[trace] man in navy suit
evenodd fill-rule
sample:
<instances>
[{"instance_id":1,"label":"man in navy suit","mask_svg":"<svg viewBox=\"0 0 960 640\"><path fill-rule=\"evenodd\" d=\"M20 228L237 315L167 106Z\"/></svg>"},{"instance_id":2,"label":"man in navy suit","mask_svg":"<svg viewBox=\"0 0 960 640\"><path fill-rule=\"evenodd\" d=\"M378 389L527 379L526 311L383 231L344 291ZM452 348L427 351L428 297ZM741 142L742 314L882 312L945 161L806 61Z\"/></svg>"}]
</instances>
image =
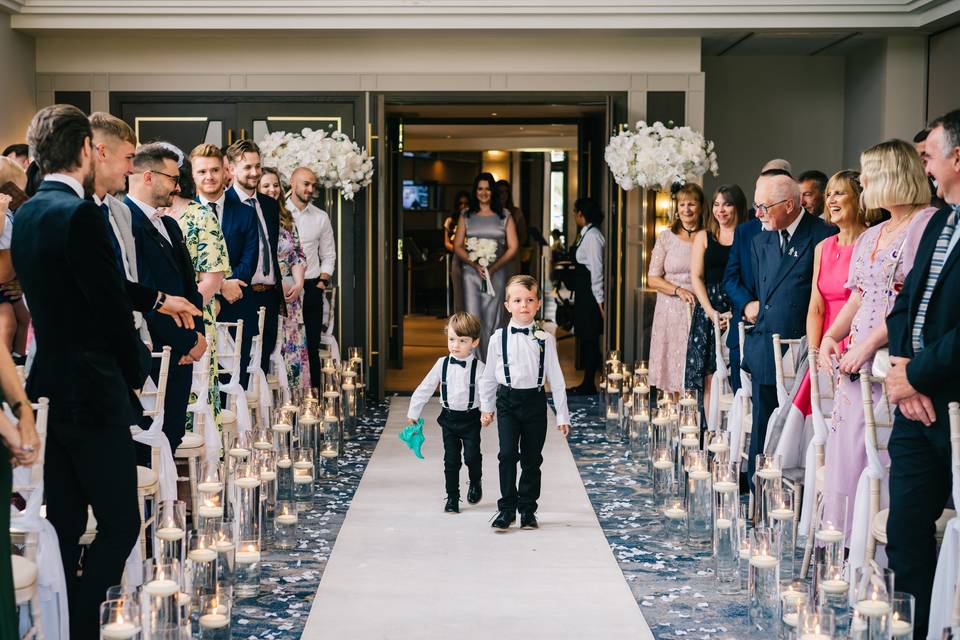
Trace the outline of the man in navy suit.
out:
<instances>
[{"instance_id":1,"label":"man in navy suit","mask_svg":"<svg viewBox=\"0 0 960 640\"><path fill-rule=\"evenodd\" d=\"M280 217L279 206L276 200L258 193L257 189L262 172L259 147L253 141L241 140L227 148L226 156L233 183L224 195L225 216L233 215L251 220L256 240L252 270L238 274L235 270L234 278L250 277L242 287L242 296L236 302L221 305L219 318L229 321L244 320L241 365L242 369L241 382L246 388L251 339L258 333L257 315L260 306L266 309L262 341L261 366L266 373L269 369L270 357L276 344L279 315L283 306L282 280L278 259L278 250Z\"/></svg>"},{"instance_id":2,"label":"man in navy suit","mask_svg":"<svg viewBox=\"0 0 960 640\"><path fill-rule=\"evenodd\" d=\"M150 367L133 322L133 310L161 309L188 323L200 312L186 301L125 280L118 267L106 218L94 202L83 198L93 192L95 165L92 129L86 115L70 105L53 105L37 112L27 133L32 154L45 177L34 197L20 207L15 218L12 259L31 310L37 350L26 385L29 397L51 399L45 454L44 483L48 519L57 532L68 592L71 638L98 638L98 609L107 588L120 582L125 562L140 529L135 452L128 427L140 418L141 407L130 389L141 388ZM88 506L98 520L97 535L84 557L82 576L78 574L80 553L79 538L86 529Z\"/></svg>"},{"instance_id":3,"label":"man in navy suit","mask_svg":"<svg viewBox=\"0 0 960 640\"><path fill-rule=\"evenodd\" d=\"M133 159L134 172L129 179L129 190L124 202L131 212L140 282L187 298L199 307L203 304L196 285L196 275L178 223L158 210L171 206L174 195L179 192L179 155L166 145L155 143L139 147ZM145 317L155 352L169 345L171 354L164 406L163 430L169 441L172 450L176 450L184 436L186 413L192 381L192 364L201 358L207 347L201 322L191 329L177 326L169 317L149 312ZM140 449L141 464L149 463L149 449ZM155 361L152 375L156 383L160 365Z\"/></svg>"},{"instance_id":4,"label":"man in navy suit","mask_svg":"<svg viewBox=\"0 0 960 640\"><path fill-rule=\"evenodd\" d=\"M896 575L897 589L913 594L916 598L915 637L926 638L929 608L937 558L935 524L949 498L951 487L951 451L948 404L960 399L960 307L955 300L960 289L960 109L933 122L922 153L928 175L937 180L937 195L948 203L930 219L918 246L915 260L886 322L892 366L885 380L890 401L899 404L888 448L891 459L887 555ZM938 636L941 629L931 629Z\"/></svg>"},{"instance_id":5,"label":"man in navy suit","mask_svg":"<svg viewBox=\"0 0 960 640\"><path fill-rule=\"evenodd\" d=\"M814 248L818 242L838 232L836 228L801 210L799 185L788 175L760 176L756 186L754 207L768 231L761 232L753 240L753 270L756 281L756 322L746 337L744 349L744 367L752 375L753 419L748 466L748 480L752 483L757 454L763 451L768 419L777 405L775 366L772 341L773 333L787 339L803 337L805 330L806 312L809 302L812 280ZM748 317L753 311L748 308L744 312Z\"/></svg>"}]
</instances>

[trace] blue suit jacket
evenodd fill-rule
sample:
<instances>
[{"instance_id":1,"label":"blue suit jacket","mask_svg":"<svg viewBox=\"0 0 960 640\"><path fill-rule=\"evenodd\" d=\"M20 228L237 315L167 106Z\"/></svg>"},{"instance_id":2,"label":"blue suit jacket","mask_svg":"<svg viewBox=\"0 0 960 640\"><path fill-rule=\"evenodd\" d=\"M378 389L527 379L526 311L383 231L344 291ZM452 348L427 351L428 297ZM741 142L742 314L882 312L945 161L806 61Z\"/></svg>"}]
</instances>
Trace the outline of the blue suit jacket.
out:
<instances>
[{"instance_id":1,"label":"blue suit jacket","mask_svg":"<svg viewBox=\"0 0 960 640\"><path fill-rule=\"evenodd\" d=\"M168 216L162 216L161 221L173 244L167 242L141 209L128 197L124 201L132 213L132 226L137 252L137 263L140 280L144 283L168 294L185 297L199 308L203 307L202 297L197 288L195 272L178 223ZM171 317L154 312L144 315L155 348L171 347L175 361L190 350L196 342L196 334L203 331L203 322L195 323L195 329L179 328Z\"/></svg>"},{"instance_id":2,"label":"blue suit jacket","mask_svg":"<svg viewBox=\"0 0 960 640\"><path fill-rule=\"evenodd\" d=\"M238 279L249 285L258 262L259 237L256 227L256 215L254 211L240 200L233 188L228 188L225 193L224 210L221 217L221 226L226 245L233 274L231 278Z\"/></svg>"},{"instance_id":3,"label":"blue suit jacket","mask_svg":"<svg viewBox=\"0 0 960 640\"><path fill-rule=\"evenodd\" d=\"M733 242L724 276L724 288L731 301L732 310L733 326L740 322L743 317L744 309L749 302L757 299L755 288L755 278L753 268L753 238L762 231L762 226L759 220L751 215L750 219L736 227ZM732 330L728 333L727 346L731 348L739 348L738 331Z\"/></svg>"},{"instance_id":4,"label":"blue suit jacket","mask_svg":"<svg viewBox=\"0 0 960 640\"><path fill-rule=\"evenodd\" d=\"M747 335L744 348L744 366L751 374L754 382L763 385L776 385L772 338L773 333L787 339L801 338L805 333L807 312L810 298L815 247L822 240L838 232L837 228L808 213L802 213L802 220L781 257L779 232L762 232L753 239L753 266L756 277L756 291L760 307L755 325Z\"/></svg>"}]
</instances>

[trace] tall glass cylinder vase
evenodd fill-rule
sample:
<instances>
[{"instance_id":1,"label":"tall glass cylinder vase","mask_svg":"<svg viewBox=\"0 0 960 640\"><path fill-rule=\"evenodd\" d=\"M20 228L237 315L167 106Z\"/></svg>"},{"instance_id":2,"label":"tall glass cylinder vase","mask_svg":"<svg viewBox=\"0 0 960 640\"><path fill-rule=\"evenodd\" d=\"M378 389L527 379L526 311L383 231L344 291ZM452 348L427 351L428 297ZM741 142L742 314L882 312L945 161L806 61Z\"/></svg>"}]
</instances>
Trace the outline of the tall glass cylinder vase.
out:
<instances>
[{"instance_id":1,"label":"tall glass cylinder vase","mask_svg":"<svg viewBox=\"0 0 960 640\"><path fill-rule=\"evenodd\" d=\"M293 469L294 498L298 503L302 510L311 508L313 499L314 467L313 449L305 447L294 450Z\"/></svg>"},{"instance_id":2,"label":"tall glass cylinder vase","mask_svg":"<svg viewBox=\"0 0 960 640\"><path fill-rule=\"evenodd\" d=\"M666 507L669 498L674 497L676 478L672 451L666 447L659 447L654 453L652 465L653 471L653 489L654 507L659 512Z\"/></svg>"},{"instance_id":3,"label":"tall glass cylinder vase","mask_svg":"<svg viewBox=\"0 0 960 640\"><path fill-rule=\"evenodd\" d=\"M226 520L219 523L216 531L213 546L217 553L216 567L218 589L231 588L235 580L235 558L236 550L235 521Z\"/></svg>"},{"instance_id":4,"label":"tall glass cylinder vase","mask_svg":"<svg viewBox=\"0 0 960 640\"><path fill-rule=\"evenodd\" d=\"M797 640L801 614L809 607L809 585L801 581L784 581L781 585L781 591L780 595L781 609L780 615L781 629L780 637L784 640Z\"/></svg>"},{"instance_id":5,"label":"tall glass cylinder vase","mask_svg":"<svg viewBox=\"0 0 960 640\"><path fill-rule=\"evenodd\" d=\"M202 598L217 592L217 563L218 553L216 549L216 533L194 530L189 532L187 558L185 565L183 587L198 607Z\"/></svg>"},{"instance_id":6,"label":"tall glass cylinder vase","mask_svg":"<svg viewBox=\"0 0 960 640\"><path fill-rule=\"evenodd\" d=\"M717 430L719 431L708 432L706 439L706 449L710 455L711 462L722 461L730 461L730 432Z\"/></svg>"},{"instance_id":7,"label":"tall glass cylinder vase","mask_svg":"<svg viewBox=\"0 0 960 640\"><path fill-rule=\"evenodd\" d=\"M846 573L846 568L841 564L839 565L825 565L815 567L816 574L814 581L818 606L833 609L838 626L843 630L851 625L851 616L849 592L849 584Z\"/></svg>"},{"instance_id":8,"label":"tall glass cylinder vase","mask_svg":"<svg viewBox=\"0 0 960 640\"><path fill-rule=\"evenodd\" d=\"M620 438L619 422L622 409L622 392L623 372L621 363L608 363L607 386L605 412L605 434L608 442L617 442Z\"/></svg>"},{"instance_id":9,"label":"tall glass cylinder vase","mask_svg":"<svg viewBox=\"0 0 960 640\"><path fill-rule=\"evenodd\" d=\"M712 480L706 452L702 451L695 451L687 455L686 497L687 519L687 543L695 547L710 547L714 538Z\"/></svg>"},{"instance_id":10,"label":"tall glass cylinder vase","mask_svg":"<svg viewBox=\"0 0 960 640\"><path fill-rule=\"evenodd\" d=\"M248 540L242 540L238 543L235 558L235 572L234 592L237 598L255 597L259 592L261 573L261 548L259 542L253 538Z\"/></svg>"},{"instance_id":11,"label":"tall glass cylinder vase","mask_svg":"<svg viewBox=\"0 0 960 640\"><path fill-rule=\"evenodd\" d=\"M323 448L322 442L326 439L332 426L336 426L338 451L338 456L344 453L343 411L341 391L339 387L330 387L324 390L321 416L323 424L319 427L322 432L318 445L314 453L315 459L319 459Z\"/></svg>"},{"instance_id":12,"label":"tall glass cylinder vase","mask_svg":"<svg viewBox=\"0 0 960 640\"><path fill-rule=\"evenodd\" d=\"M157 519L154 529L154 541L155 557L162 562L169 562L175 560L182 566L184 558L184 545L186 533L186 507L184 501L174 500L167 500L160 503L157 515Z\"/></svg>"},{"instance_id":13,"label":"tall glass cylinder vase","mask_svg":"<svg viewBox=\"0 0 960 640\"><path fill-rule=\"evenodd\" d=\"M734 594L740 592L740 548L737 523L739 511L737 472L726 465L714 467L712 485L714 496L713 553L715 565L715 573L718 583L718 591L723 594Z\"/></svg>"},{"instance_id":14,"label":"tall glass cylinder vase","mask_svg":"<svg viewBox=\"0 0 960 640\"><path fill-rule=\"evenodd\" d=\"M700 433L699 416L699 412L695 395L697 392L687 390L684 394L680 401L679 410L679 432L682 438L687 438L692 437L699 440ZM688 397L691 393L695 397Z\"/></svg>"},{"instance_id":15,"label":"tall glass cylinder vase","mask_svg":"<svg viewBox=\"0 0 960 640\"><path fill-rule=\"evenodd\" d=\"M141 616L139 602L131 598L122 598L118 599L109 599L100 604L100 640L138 640L142 639Z\"/></svg>"},{"instance_id":16,"label":"tall glass cylinder vase","mask_svg":"<svg viewBox=\"0 0 960 640\"><path fill-rule=\"evenodd\" d=\"M737 531L737 539L739 544L740 572L740 588L742 592L747 593L749 586L749 561L751 556L752 542L751 532L749 527L750 519L750 513L747 505L740 504L739 509L739 516L736 521Z\"/></svg>"},{"instance_id":17,"label":"tall glass cylinder vase","mask_svg":"<svg viewBox=\"0 0 960 640\"><path fill-rule=\"evenodd\" d=\"M348 368L355 373L354 382L356 386L357 396L357 417L362 417L365 412L366 368L362 347L350 347L348 350Z\"/></svg>"},{"instance_id":18,"label":"tall glass cylinder vase","mask_svg":"<svg viewBox=\"0 0 960 640\"><path fill-rule=\"evenodd\" d=\"M273 538L273 521L277 499L277 480L276 453L272 450L267 451L259 451L255 453L255 461L260 482L261 517L261 538L264 548L268 547Z\"/></svg>"},{"instance_id":19,"label":"tall glass cylinder vase","mask_svg":"<svg viewBox=\"0 0 960 640\"><path fill-rule=\"evenodd\" d=\"M359 391L355 385L345 381L342 390L343 395L342 400L344 432L345 439L351 439L356 436L358 428L359 406L358 401L359 395Z\"/></svg>"},{"instance_id":20,"label":"tall glass cylinder vase","mask_svg":"<svg viewBox=\"0 0 960 640\"><path fill-rule=\"evenodd\" d=\"M295 502L287 500L278 501L276 513L274 520L275 524L274 544L277 549L292 549L296 545L297 539L298 509Z\"/></svg>"},{"instance_id":21,"label":"tall glass cylinder vase","mask_svg":"<svg viewBox=\"0 0 960 640\"><path fill-rule=\"evenodd\" d=\"M145 638L156 639L176 638L179 634L181 624L179 607L180 575L181 564L177 561L164 562L152 558L144 561L144 583L140 591L140 605L142 626Z\"/></svg>"},{"instance_id":22,"label":"tall glass cylinder vase","mask_svg":"<svg viewBox=\"0 0 960 640\"><path fill-rule=\"evenodd\" d=\"M197 486L199 504L195 506L194 519L194 525L196 529L203 530L224 517L224 496L223 467L221 463L215 462L204 462L201 467L201 471Z\"/></svg>"},{"instance_id":23,"label":"tall glass cylinder vase","mask_svg":"<svg viewBox=\"0 0 960 640\"><path fill-rule=\"evenodd\" d=\"M281 449L277 455L277 497L281 500L292 500L294 491L293 474L293 460L289 449Z\"/></svg>"},{"instance_id":24,"label":"tall glass cylinder vase","mask_svg":"<svg viewBox=\"0 0 960 640\"><path fill-rule=\"evenodd\" d=\"M829 491L823 491L820 497L820 501L818 505L819 525L814 537L815 576L819 575L822 569L828 567L842 567L844 563L845 551L845 530L848 500L846 495Z\"/></svg>"},{"instance_id":25,"label":"tall glass cylinder vase","mask_svg":"<svg viewBox=\"0 0 960 640\"><path fill-rule=\"evenodd\" d=\"M321 380L317 381L312 381L319 389L323 389L328 385L333 385L338 388L342 383L341 371L336 360L329 358L323 358L321 362Z\"/></svg>"},{"instance_id":26,"label":"tall glass cylinder vase","mask_svg":"<svg viewBox=\"0 0 960 640\"><path fill-rule=\"evenodd\" d=\"M235 436L230 448L226 453L225 460L226 471L225 476L225 492L226 500L224 518L233 520L235 515L234 511L237 495L235 482L236 470L239 465L249 463L252 450L252 441L249 433L242 433Z\"/></svg>"},{"instance_id":27,"label":"tall glass cylinder vase","mask_svg":"<svg viewBox=\"0 0 960 640\"><path fill-rule=\"evenodd\" d=\"M343 444L341 434L341 422L332 415L329 420L325 417L323 425L323 431L319 454L320 471L317 478L330 479L338 478L339 472L339 460Z\"/></svg>"},{"instance_id":28,"label":"tall glass cylinder vase","mask_svg":"<svg viewBox=\"0 0 960 640\"><path fill-rule=\"evenodd\" d=\"M767 503L766 494L772 487L780 484L782 477L782 458L778 455L757 454L754 482L755 486L755 499L754 503L756 506L755 523L760 524L768 521L766 510Z\"/></svg>"},{"instance_id":29,"label":"tall glass cylinder vase","mask_svg":"<svg viewBox=\"0 0 960 640\"><path fill-rule=\"evenodd\" d=\"M289 450L292 444L292 438L293 426L296 420L297 413L295 407L287 408L286 405L280 409L274 411L272 430L274 434L275 449L278 451L285 450Z\"/></svg>"},{"instance_id":30,"label":"tall glass cylinder vase","mask_svg":"<svg viewBox=\"0 0 960 640\"><path fill-rule=\"evenodd\" d=\"M780 541L778 532L766 527L757 527L752 530L752 540L748 582L749 604L749 617L751 625L760 631L775 632L780 628L780 578L779 573Z\"/></svg>"},{"instance_id":31,"label":"tall glass cylinder vase","mask_svg":"<svg viewBox=\"0 0 960 640\"><path fill-rule=\"evenodd\" d=\"M851 597L854 610L866 624L864 639L869 640L888 640L891 636L891 626L893 615L894 573L892 569L879 567L874 561L855 569Z\"/></svg>"},{"instance_id":32,"label":"tall glass cylinder vase","mask_svg":"<svg viewBox=\"0 0 960 640\"><path fill-rule=\"evenodd\" d=\"M298 448L306 448L311 450L313 456L316 456L321 436L321 427L320 406L312 403L307 403L304 408L299 418L299 435Z\"/></svg>"},{"instance_id":33,"label":"tall glass cylinder vase","mask_svg":"<svg viewBox=\"0 0 960 640\"><path fill-rule=\"evenodd\" d=\"M259 428L253 431L253 437L252 448L254 452L259 451L272 451L275 447L272 429L263 428Z\"/></svg>"},{"instance_id":34,"label":"tall glass cylinder vase","mask_svg":"<svg viewBox=\"0 0 960 640\"><path fill-rule=\"evenodd\" d=\"M251 464L238 465L235 482L237 489L237 500L235 505L237 538L241 540L254 540L260 542L261 516L260 490L261 482L255 465Z\"/></svg>"},{"instance_id":35,"label":"tall glass cylinder vase","mask_svg":"<svg viewBox=\"0 0 960 640\"><path fill-rule=\"evenodd\" d=\"M781 576L784 580L795 578L796 552L796 509L794 492L782 482L772 485L766 495L767 526L779 531L781 539Z\"/></svg>"},{"instance_id":36,"label":"tall glass cylinder vase","mask_svg":"<svg viewBox=\"0 0 960 640\"><path fill-rule=\"evenodd\" d=\"M915 620L915 597L914 595L899 591L894 593L893 602L893 611L891 623L891 637L895 640L910 640L913 636Z\"/></svg>"},{"instance_id":37,"label":"tall glass cylinder vase","mask_svg":"<svg viewBox=\"0 0 960 640\"><path fill-rule=\"evenodd\" d=\"M801 611L799 617L799 623L797 629L797 637L801 640L831 640L835 638L836 622L833 611L828 608L809 608Z\"/></svg>"},{"instance_id":38,"label":"tall glass cylinder vase","mask_svg":"<svg viewBox=\"0 0 960 640\"><path fill-rule=\"evenodd\" d=\"M649 415L646 410L638 411L637 407L635 403L629 423L629 431L628 435L629 447L631 458L640 464L645 472L650 459L650 430Z\"/></svg>"},{"instance_id":39,"label":"tall glass cylinder vase","mask_svg":"<svg viewBox=\"0 0 960 640\"><path fill-rule=\"evenodd\" d=\"M224 589L204 596L198 604L198 627L200 640L231 640L232 589Z\"/></svg>"}]
</instances>

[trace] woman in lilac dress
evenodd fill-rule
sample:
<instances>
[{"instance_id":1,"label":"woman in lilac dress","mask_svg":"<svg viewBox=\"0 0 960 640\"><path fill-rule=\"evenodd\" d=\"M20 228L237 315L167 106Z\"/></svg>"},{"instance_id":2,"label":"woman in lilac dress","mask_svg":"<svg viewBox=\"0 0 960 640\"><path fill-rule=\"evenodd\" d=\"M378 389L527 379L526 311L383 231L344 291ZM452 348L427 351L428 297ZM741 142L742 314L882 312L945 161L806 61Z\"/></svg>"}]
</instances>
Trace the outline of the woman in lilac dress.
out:
<instances>
[{"instance_id":1,"label":"woman in lilac dress","mask_svg":"<svg viewBox=\"0 0 960 640\"><path fill-rule=\"evenodd\" d=\"M705 198L702 190L697 184L686 184L677 192L678 214L670 228L660 233L652 250L648 272L648 287L657 291L657 298L650 338L649 363L649 383L660 391L675 392L682 391L688 339L692 310L697 298L692 290L690 267L693 236L703 228L703 214Z\"/></svg>"},{"instance_id":2,"label":"woman in lilac dress","mask_svg":"<svg viewBox=\"0 0 960 640\"><path fill-rule=\"evenodd\" d=\"M925 228L935 209L929 207L930 191L920 158L912 146L902 141L894 140L870 148L861 155L861 179L864 205L871 209L882 208L891 212L889 220L868 229L856 240L846 285L851 291L850 297L821 340L819 365L824 371L836 367L839 373L831 426L826 445L824 491L847 496L847 511L844 521L848 544L858 480L867 463L864 436L865 425L860 382L850 377L871 364L876 351L887 344L885 318L913 264L917 246ZM842 514L826 512L824 518L835 522ZM879 403L881 390L879 385L874 386L874 401ZM840 345L845 338L849 338L845 350Z\"/></svg>"}]
</instances>

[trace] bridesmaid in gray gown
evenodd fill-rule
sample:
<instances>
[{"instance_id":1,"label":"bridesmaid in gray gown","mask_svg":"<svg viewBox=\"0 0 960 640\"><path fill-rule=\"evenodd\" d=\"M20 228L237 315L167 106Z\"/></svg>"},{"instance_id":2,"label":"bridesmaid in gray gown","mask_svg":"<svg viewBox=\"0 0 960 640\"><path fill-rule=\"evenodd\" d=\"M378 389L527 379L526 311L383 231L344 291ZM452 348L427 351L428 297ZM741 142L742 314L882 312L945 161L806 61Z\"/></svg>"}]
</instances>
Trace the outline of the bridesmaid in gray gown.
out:
<instances>
[{"instance_id":1,"label":"bridesmaid in gray gown","mask_svg":"<svg viewBox=\"0 0 960 640\"><path fill-rule=\"evenodd\" d=\"M518 250L518 242L515 224L508 211L503 210L495 189L495 181L491 173L480 173L475 180L469 209L461 215L455 240L455 252L462 262L463 296L465 311L479 317L482 329L478 357L485 361L490 336L500 325L507 278L508 266ZM496 261L485 269L489 272L494 292L492 296L482 291L484 268L470 258L465 242L468 237L494 239L498 245Z\"/></svg>"}]
</instances>

